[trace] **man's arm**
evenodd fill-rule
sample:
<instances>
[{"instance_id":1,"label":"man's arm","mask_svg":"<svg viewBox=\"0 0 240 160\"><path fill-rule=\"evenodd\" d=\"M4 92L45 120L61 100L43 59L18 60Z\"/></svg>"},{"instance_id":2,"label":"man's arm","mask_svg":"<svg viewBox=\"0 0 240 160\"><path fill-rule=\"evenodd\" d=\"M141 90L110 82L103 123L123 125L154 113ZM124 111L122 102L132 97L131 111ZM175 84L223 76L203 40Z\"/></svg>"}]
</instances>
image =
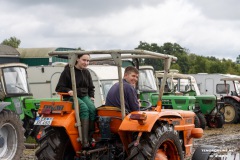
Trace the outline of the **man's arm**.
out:
<instances>
[{"instance_id":1,"label":"man's arm","mask_svg":"<svg viewBox=\"0 0 240 160\"><path fill-rule=\"evenodd\" d=\"M139 111L139 104L137 96L137 93L135 89L131 86L129 86L127 90L127 95L124 97L127 97L127 101L129 106L129 108L131 112L134 111Z\"/></svg>"}]
</instances>

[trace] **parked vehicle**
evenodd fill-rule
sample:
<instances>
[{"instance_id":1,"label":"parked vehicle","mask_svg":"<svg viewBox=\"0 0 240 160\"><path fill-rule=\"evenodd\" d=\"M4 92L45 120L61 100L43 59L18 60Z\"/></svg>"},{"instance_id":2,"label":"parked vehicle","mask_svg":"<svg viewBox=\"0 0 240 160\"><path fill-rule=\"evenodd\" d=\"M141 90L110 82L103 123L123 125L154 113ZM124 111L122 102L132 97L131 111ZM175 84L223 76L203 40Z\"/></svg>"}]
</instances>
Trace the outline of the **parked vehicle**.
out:
<instances>
[{"instance_id":1,"label":"parked vehicle","mask_svg":"<svg viewBox=\"0 0 240 160\"><path fill-rule=\"evenodd\" d=\"M25 128L25 137L31 136L35 137L37 134L39 130L39 128L34 128L33 124L36 118L39 105L41 100L47 100L50 98L40 99L34 99L29 87L28 82L26 69L27 65L20 63L7 63L5 64L0 64L0 99L4 102L10 102L10 103L6 108L18 114L21 121L22 119L23 123L23 127ZM54 100L59 100L59 98L58 98ZM40 90L39 87L38 90Z\"/></svg>"},{"instance_id":2,"label":"parked vehicle","mask_svg":"<svg viewBox=\"0 0 240 160\"><path fill-rule=\"evenodd\" d=\"M221 109L223 109L223 102L218 102L217 97L214 95L201 95L198 86L194 77L190 75L181 74L177 72L172 72L170 71L167 81L166 86L167 90L167 94L171 96L172 101L177 101L176 97L180 96L184 101L184 97L193 97L195 98L194 102L194 106L193 110L198 117L199 119L201 128L204 128L206 125L211 128L220 128L223 126L224 122L224 112L221 112ZM161 80L163 76L163 73L157 71L156 76L156 77ZM173 102L170 106L171 107L177 110L177 102L175 102L176 104L175 106ZM187 109L189 108L184 108Z\"/></svg>"},{"instance_id":3,"label":"parked vehicle","mask_svg":"<svg viewBox=\"0 0 240 160\"><path fill-rule=\"evenodd\" d=\"M219 92L218 87L223 88L224 86L223 80L222 82L221 80L222 78L229 77L234 77L237 75L225 74L213 74L203 73L200 73L196 74L188 74L194 77L196 81L201 95L215 95L219 98L221 98L221 96L224 96L230 93L230 91L234 91L234 85L230 84L227 85L229 93L223 92Z\"/></svg>"},{"instance_id":4,"label":"parked vehicle","mask_svg":"<svg viewBox=\"0 0 240 160\"><path fill-rule=\"evenodd\" d=\"M0 159L3 160L7 160L20 159L25 148L24 143L25 138L24 135L24 129L22 125L22 123L17 113L6 108L10 105L10 102L0 102Z\"/></svg>"},{"instance_id":5,"label":"parked vehicle","mask_svg":"<svg viewBox=\"0 0 240 160\"><path fill-rule=\"evenodd\" d=\"M240 119L240 81L240 76L233 76L231 77L227 77L221 78L221 82L222 80L224 82L224 86L219 86L217 87L217 91L220 93L227 93L227 95L221 97L221 98L224 102L224 110L225 122L228 123L239 123ZM231 91L229 85L234 87L233 91L232 89Z\"/></svg>"},{"instance_id":6,"label":"parked vehicle","mask_svg":"<svg viewBox=\"0 0 240 160\"><path fill-rule=\"evenodd\" d=\"M67 101L52 102L52 101L41 102L39 110L41 117L36 119L36 124L47 126L44 129L44 134L39 141L40 147L36 153L39 160L44 159L88 159L93 160L97 159L102 160L109 159L119 160L128 159L147 159L151 160L156 159L166 159L175 160L190 157L193 143L193 138L201 138L203 131L201 128L195 128L193 123L195 114L191 111L173 110L162 109L162 104L163 86L159 91L159 99L155 108L149 111L136 111L126 115L125 112L123 85L122 80L121 57L125 54L133 53L137 55L126 55L126 57L130 57L138 55L140 57L146 57L163 59L166 65L164 69L166 77L171 61L178 59L172 56L158 53L140 50L109 50L105 51L82 51L54 52L50 53L51 56L64 55L69 57L70 70L75 78L74 71L74 65L77 55L82 53L97 54L111 54L111 55L118 67L118 77L120 85L120 90L121 108L106 106L99 107L97 110L98 120L96 121L94 137L95 141L94 145L87 150L83 150L81 144L81 124L78 112L79 112L76 93L76 88L73 88L74 110L72 107L72 103ZM164 87L165 80L162 84ZM74 78L72 82L74 84Z\"/></svg>"},{"instance_id":7,"label":"parked vehicle","mask_svg":"<svg viewBox=\"0 0 240 160\"><path fill-rule=\"evenodd\" d=\"M240 88L239 81L240 77L236 75L224 74L194 74L193 76L195 77L201 93L205 94L208 93L212 93L218 97L219 101L224 101L224 108L223 110L225 119L225 123L237 123L239 122L240 110L240 105L239 107L240 100L238 96L240 93Z\"/></svg>"},{"instance_id":8,"label":"parked vehicle","mask_svg":"<svg viewBox=\"0 0 240 160\"><path fill-rule=\"evenodd\" d=\"M165 73L161 72L157 72L156 77L154 73L153 67L149 66L140 66L139 69L140 74L139 79L139 83L140 99L142 100L146 100L151 102L153 106L157 106L158 94L158 88L159 88L162 81L161 81ZM181 92L175 92L174 89L173 83L170 83L169 79L169 75L170 77L170 81L172 77L168 73L168 79L167 77L168 82L166 81L162 98L162 107L165 109L172 109L189 110L193 111L195 107L196 98L193 96L185 96L181 95ZM203 114L200 112L196 112L196 116L194 122L196 127L200 127L204 129L205 129L206 125L206 121ZM157 85L156 82L160 82ZM156 78L157 75L157 80ZM172 89L169 88L171 87Z\"/></svg>"}]
</instances>

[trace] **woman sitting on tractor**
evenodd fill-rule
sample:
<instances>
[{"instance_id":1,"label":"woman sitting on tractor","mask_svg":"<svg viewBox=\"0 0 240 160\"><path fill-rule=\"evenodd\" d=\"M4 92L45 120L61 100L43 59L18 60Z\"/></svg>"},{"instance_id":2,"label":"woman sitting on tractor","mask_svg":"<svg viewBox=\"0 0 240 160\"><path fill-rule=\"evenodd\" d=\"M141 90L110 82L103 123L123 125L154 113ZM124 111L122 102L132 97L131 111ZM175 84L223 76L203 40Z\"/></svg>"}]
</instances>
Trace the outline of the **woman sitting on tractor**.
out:
<instances>
[{"instance_id":1,"label":"woman sitting on tractor","mask_svg":"<svg viewBox=\"0 0 240 160\"><path fill-rule=\"evenodd\" d=\"M75 73L76 84L78 101L80 108L80 118L82 126L82 144L83 148L87 148L91 145L89 145L89 140L90 142L95 129L95 125L96 109L93 102L94 100L94 88L95 88L93 84L92 78L89 71L87 69L88 64L89 66L90 55L86 54L81 54L83 55L79 55L74 67ZM69 94L69 96L64 96L63 98L64 100L73 101L73 93L71 80L70 69L69 65L66 65L62 73L61 74L59 81L56 87L56 92L65 92Z\"/></svg>"}]
</instances>

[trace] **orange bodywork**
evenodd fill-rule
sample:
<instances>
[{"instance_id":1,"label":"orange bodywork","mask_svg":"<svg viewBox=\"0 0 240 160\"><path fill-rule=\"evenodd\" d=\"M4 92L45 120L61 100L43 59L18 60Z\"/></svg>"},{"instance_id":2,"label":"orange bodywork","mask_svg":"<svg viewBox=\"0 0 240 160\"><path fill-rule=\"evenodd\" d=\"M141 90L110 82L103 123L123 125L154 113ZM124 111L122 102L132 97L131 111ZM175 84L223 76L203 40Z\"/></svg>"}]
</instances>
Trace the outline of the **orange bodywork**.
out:
<instances>
[{"instance_id":1,"label":"orange bodywork","mask_svg":"<svg viewBox=\"0 0 240 160\"><path fill-rule=\"evenodd\" d=\"M38 113L44 117L52 117L53 119L51 126L58 127L64 127L67 134L68 134L71 141L73 147L75 151L79 151L81 148L81 146L79 142L77 142L78 134L78 130L76 126L75 128L76 121L75 116L75 112L72 108L72 103L67 101L53 102L48 101L44 101L40 103L40 107L38 111ZM51 114L44 114L44 108L48 108L48 106L55 107L59 107L63 106L62 110L58 110L54 111L54 109ZM55 115L54 113L55 111Z\"/></svg>"},{"instance_id":2,"label":"orange bodywork","mask_svg":"<svg viewBox=\"0 0 240 160\"><path fill-rule=\"evenodd\" d=\"M140 133L140 137L142 132L151 132L152 129L156 121L165 121L173 125L176 131L183 132L183 137L185 149L185 156L187 157L191 155L192 148L193 138L200 138L203 133L202 129L195 128L194 123L194 119L195 113L191 111L187 111L166 109L161 109L161 112L153 111L136 111L129 114L125 116L124 120L122 120L121 110L116 107L105 106L97 108L97 115L102 116L111 117L110 126L111 133L119 134L122 142L127 152L128 146L132 141L132 132L136 132ZM61 101L59 102L41 102L39 110L39 114L45 117L53 117L53 120L51 126L60 127L64 127L72 143L74 149L76 153L81 150L81 143L77 142L78 136L78 130L75 126L76 122L75 116L75 112L72 108L72 103L65 101ZM96 138L99 137L100 133L98 128L96 128L95 135ZM48 113L48 110L45 108L51 108L51 113ZM60 108L62 110L56 110Z\"/></svg>"},{"instance_id":3,"label":"orange bodywork","mask_svg":"<svg viewBox=\"0 0 240 160\"><path fill-rule=\"evenodd\" d=\"M171 121L174 125L174 129L180 132L183 132L183 138L185 149L185 156L187 157L191 156L193 144L193 138L201 138L203 134L203 130L200 128L195 128L194 121L195 113L191 111L176 110L166 109L162 109L162 112L167 111L176 112L180 114L182 118L181 120L177 119L165 118L161 117L160 120L167 120L171 125Z\"/></svg>"}]
</instances>

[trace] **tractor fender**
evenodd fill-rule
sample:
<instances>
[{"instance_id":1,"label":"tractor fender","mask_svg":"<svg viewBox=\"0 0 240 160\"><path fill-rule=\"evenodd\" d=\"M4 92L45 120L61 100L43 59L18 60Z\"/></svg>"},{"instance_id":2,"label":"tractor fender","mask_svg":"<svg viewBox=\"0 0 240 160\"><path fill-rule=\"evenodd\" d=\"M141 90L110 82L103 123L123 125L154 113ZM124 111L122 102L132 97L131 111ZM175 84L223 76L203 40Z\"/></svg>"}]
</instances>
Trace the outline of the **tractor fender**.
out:
<instances>
[{"instance_id":1,"label":"tractor fender","mask_svg":"<svg viewBox=\"0 0 240 160\"><path fill-rule=\"evenodd\" d=\"M80 149L80 145L77 140L79 138L78 129L76 126L75 111L73 110L72 109L71 113L67 114L62 114L64 115L58 114L45 115L42 117L52 117L53 119L52 123L51 124L52 127L60 127L64 128L66 132L70 139L72 145L75 151L79 151Z\"/></svg>"},{"instance_id":2,"label":"tractor fender","mask_svg":"<svg viewBox=\"0 0 240 160\"><path fill-rule=\"evenodd\" d=\"M64 114L63 116L58 114L54 115L52 113L51 117L53 117L53 120L51 126L58 127L63 127L65 128L67 133L69 134L67 135L78 134L78 130L76 126L75 125L76 121L75 116L75 112L74 110L69 114Z\"/></svg>"},{"instance_id":3,"label":"tractor fender","mask_svg":"<svg viewBox=\"0 0 240 160\"><path fill-rule=\"evenodd\" d=\"M233 99L238 102L240 102L240 97L236 96L224 96L223 100L224 99Z\"/></svg>"},{"instance_id":4,"label":"tractor fender","mask_svg":"<svg viewBox=\"0 0 240 160\"><path fill-rule=\"evenodd\" d=\"M212 155L217 152L218 149L217 146L207 145L203 145L198 147L197 147L192 157L192 160L207 160L212 156L210 155L214 156Z\"/></svg>"},{"instance_id":5,"label":"tractor fender","mask_svg":"<svg viewBox=\"0 0 240 160\"><path fill-rule=\"evenodd\" d=\"M0 112L7 106L11 104L10 102L0 102Z\"/></svg>"},{"instance_id":6,"label":"tractor fender","mask_svg":"<svg viewBox=\"0 0 240 160\"><path fill-rule=\"evenodd\" d=\"M120 126L119 129L120 133L122 131L142 132L149 132L153 129L152 128L156 122L159 118L174 117L182 118L180 114L176 112L166 111L162 112L150 111L136 111L132 112L125 117ZM145 121L144 119L144 124L141 124L137 121L139 120L133 120L129 117L133 114L146 114L147 117Z\"/></svg>"}]
</instances>

